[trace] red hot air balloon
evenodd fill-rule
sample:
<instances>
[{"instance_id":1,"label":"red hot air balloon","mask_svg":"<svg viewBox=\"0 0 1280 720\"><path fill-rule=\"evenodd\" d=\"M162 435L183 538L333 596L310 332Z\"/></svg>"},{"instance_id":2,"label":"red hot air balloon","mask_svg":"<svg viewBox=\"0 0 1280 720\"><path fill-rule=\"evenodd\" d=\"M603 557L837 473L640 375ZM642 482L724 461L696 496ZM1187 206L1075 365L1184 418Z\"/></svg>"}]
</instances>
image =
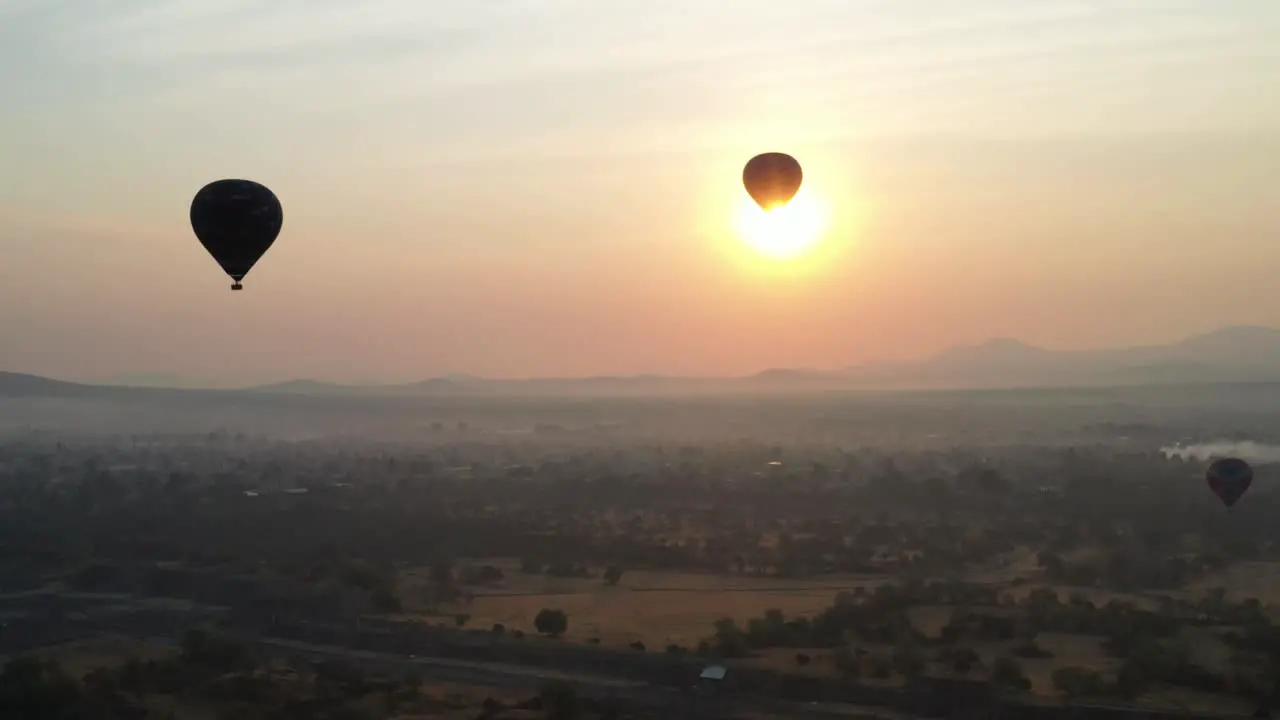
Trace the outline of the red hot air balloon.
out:
<instances>
[{"instance_id":1,"label":"red hot air balloon","mask_svg":"<svg viewBox=\"0 0 1280 720\"><path fill-rule=\"evenodd\" d=\"M193 199L190 210L190 220L197 238L234 282L232 290L242 290L241 281L275 241L281 229L283 221L281 204L272 191L260 184L249 180L225 179L213 182L203 187Z\"/></svg>"},{"instance_id":2,"label":"red hot air balloon","mask_svg":"<svg viewBox=\"0 0 1280 720\"><path fill-rule=\"evenodd\" d=\"M758 155L750 159L743 170L743 182L747 191L759 206L766 211L788 203L799 190L803 179L803 172L799 163L791 156L784 153L771 152Z\"/></svg>"},{"instance_id":3,"label":"red hot air balloon","mask_svg":"<svg viewBox=\"0 0 1280 720\"><path fill-rule=\"evenodd\" d=\"M1253 470L1245 461L1235 458L1224 458L1214 461L1207 470L1206 477L1209 487L1227 507L1233 506L1251 485L1253 478Z\"/></svg>"}]
</instances>

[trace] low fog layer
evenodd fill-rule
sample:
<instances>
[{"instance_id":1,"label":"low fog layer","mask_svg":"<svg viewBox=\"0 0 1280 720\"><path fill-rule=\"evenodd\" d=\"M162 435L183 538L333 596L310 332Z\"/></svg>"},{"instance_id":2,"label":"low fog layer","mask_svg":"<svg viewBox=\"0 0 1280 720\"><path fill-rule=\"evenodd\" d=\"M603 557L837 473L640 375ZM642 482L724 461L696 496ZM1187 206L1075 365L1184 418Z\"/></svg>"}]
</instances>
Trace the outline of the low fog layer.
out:
<instances>
[{"instance_id":1,"label":"low fog layer","mask_svg":"<svg viewBox=\"0 0 1280 720\"><path fill-rule=\"evenodd\" d=\"M578 446L636 442L732 442L746 439L785 443L825 443L848 447L880 446L938 448L975 444L1011 446L1030 443L1064 446L1106 443L1148 452L1180 453L1184 458L1232 453L1256 462L1280 456L1280 385L1217 386L1110 389L798 394L763 397L569 398L378 398L114 389L67 396L6 398L0 404L0 432L70 434L93 436L228 432L282 440L346 437L385 441L434 443L462 439L515 444L549 440ZM1228 453L1216 443L1187 445L1203 438L1231 438L1253 444Z\"/></svg>"}]
</instances>

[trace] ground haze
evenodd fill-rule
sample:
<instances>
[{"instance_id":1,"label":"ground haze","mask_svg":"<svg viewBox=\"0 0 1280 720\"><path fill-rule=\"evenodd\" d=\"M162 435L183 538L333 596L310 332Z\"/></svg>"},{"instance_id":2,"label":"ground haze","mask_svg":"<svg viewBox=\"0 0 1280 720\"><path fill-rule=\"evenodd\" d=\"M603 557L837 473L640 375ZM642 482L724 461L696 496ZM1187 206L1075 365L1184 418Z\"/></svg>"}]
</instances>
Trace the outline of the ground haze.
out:
<instances>
[{"instance_id":1,"label":"ground haze","mask_svg":"<svg viewBox=\"0 0 1280 720\"><path fill-rule=\"evenodd\" d=\"M702 664L723 661L745 685L723 701L753 705L809 698L905 709L944 695L969 705L1087 703L1230 714L1271 701L1280 564L1275 526L1280 386L1265 383L1085 388L622 397L386 396L101 387L6 375L0 469L0 535L11 652L119 631L181 643L185 627L212 627L250 654L234 669L280 687L283 675L252 663L344 658L369 671L524 689L567 679L587 697L621 697L609 682L655 683L623 705L637 711L648 701L686 709L701 695L661 694L657 686L688 687ZM1255 485L1229 512L1202 479L1208 460L1230 450L1255 463ZM150 702L177 702L159 669L133 677ZM152 666L190 665L195 648Z\"/></svg>"}]
</instances>

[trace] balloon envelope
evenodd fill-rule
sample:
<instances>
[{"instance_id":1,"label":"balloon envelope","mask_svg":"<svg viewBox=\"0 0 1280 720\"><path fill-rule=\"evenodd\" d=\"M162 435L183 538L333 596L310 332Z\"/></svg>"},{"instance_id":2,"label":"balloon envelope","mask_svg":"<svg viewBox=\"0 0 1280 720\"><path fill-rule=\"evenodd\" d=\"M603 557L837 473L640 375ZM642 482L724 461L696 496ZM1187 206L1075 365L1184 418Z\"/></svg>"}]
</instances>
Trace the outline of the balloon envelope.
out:
<instances>
[{"instance_id":1,"label":"balloon envelope","mask_svg":"<svg viewBox=\"0 0 1280 720\"><path fill-rule=\"evenodd\" d=\"M206 184L195 196L190 207L190 218L193 230L201 243L221 267L236 282L232 289L239 289L239 283L271 246L280 232L283 221L281 204L272 191L260 184L249 180L225 179Z\"/></svg>"},{"instance_id":2,"label":"balloon envelope","mask_svg":"<svg viewBox=\"0 0 1280 720\"><path fill-rule=\"evenodd\" d=\"M1206 478L1210 488L1226 506L1230 507L1235 504L1250 486L1253 478L1253 470L1245 461L1235 458L1223 458L1212 463L1206 472Z\"/></svg>"},{"instance_id":3,"label":"balloon envelope","mask_svg":"<svg viewBox=\"0 0 1280 720\"><path fill-rule=\"evenodd\" d=\"M747 191L759 206L766 210L785 204L793 198L801 186L803 174L800 164L791 156L784 153L771 152L758 155L749 160L743 171L743 182Z\"/></svg>"}]
</instances>

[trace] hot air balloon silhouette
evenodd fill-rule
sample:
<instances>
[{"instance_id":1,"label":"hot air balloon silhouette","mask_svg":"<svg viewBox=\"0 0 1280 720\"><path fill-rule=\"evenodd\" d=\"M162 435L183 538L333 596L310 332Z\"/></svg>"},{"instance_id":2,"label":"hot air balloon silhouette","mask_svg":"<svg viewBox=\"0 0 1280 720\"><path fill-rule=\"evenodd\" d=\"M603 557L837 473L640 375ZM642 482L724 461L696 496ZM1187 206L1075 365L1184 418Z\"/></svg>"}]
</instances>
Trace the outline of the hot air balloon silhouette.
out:
<instances>
[{"instance_id":1,"label":"hot air balloon silhouette","mask_svg":"<svg viewBox=\"0 0 1280 720\"><path fill-rule=\"evenodd\" d=\"M191 225L199 241L221 267L234 280L233 291L242 289L241 281L276 240L282 227L282 206L274 193L263 185L249 180L225 179L209 183L196 194L190 208Z\"/></svg>"},{"instance_id":2,"label":"hot air balloon silhouette","mask_svg":"<svg viewBox=\"0 0 1280 720\"><path fill-rule=\"evenodd\" d=\"M799 163L792 156L777 152L759 154L749 160L743 170L743 183L747 191L759 206L766 211L788 203L798 191L803 181L803 172Z\"/></svg>"},{"instance_id":3,"label":"hot air balloon silhouette","mask_svg":"<svg viewBox=\"0 0 1280 720\"><path fill-rule=\"evenodd\" d=\"M1253 470L1246 461L1236 458L1223 458L1215 461L1210 465L1206 473L1206 479L1210 488L1227 507L1233 506L1251 485L1253 478Z\"/></svg>"}]
</instances>

